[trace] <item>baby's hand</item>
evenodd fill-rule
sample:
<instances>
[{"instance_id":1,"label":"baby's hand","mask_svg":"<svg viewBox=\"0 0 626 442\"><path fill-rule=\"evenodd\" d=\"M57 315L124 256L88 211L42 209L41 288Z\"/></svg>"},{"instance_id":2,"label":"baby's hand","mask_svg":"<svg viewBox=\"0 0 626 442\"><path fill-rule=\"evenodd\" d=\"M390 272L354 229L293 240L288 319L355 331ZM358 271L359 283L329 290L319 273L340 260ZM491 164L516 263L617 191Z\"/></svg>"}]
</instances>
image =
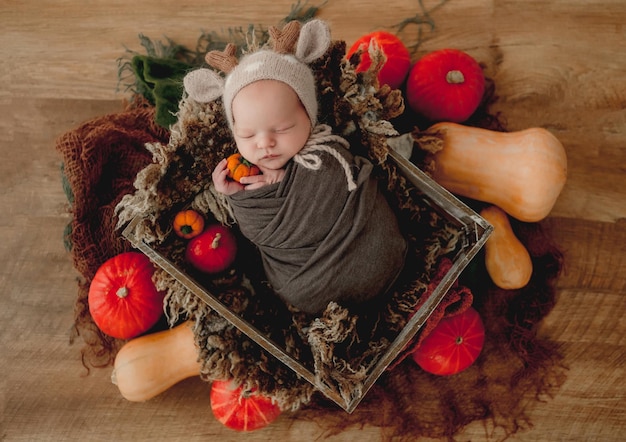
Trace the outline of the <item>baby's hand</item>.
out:
<instances>
[{"instance_id":1,"label":"baby's hand","mask_svg":"<svg viewBox=\"0 0 626 442\"><path fill-rule=\"evenodd\" d=\"M240 178L241 184L245 185L245 188L249 190L255 189L271 184L281 181L285 174L285 169L280 169L278 170L271 170L259 175L253 175Z\"/></svg>"},{"instance_id":2,"label":"baby's hand","mask_svg":"<svg viewBox=\"0 0 626 442\"><path fill-rule=\"evenodd\" d=\"M212 174L212 179L215 187L217 191L223 194L227 195L231 195L245 189L244 184L239 183L229 178L229 171L227 167L227 160L223 158L216 166Z\"/></svg>"}]
</instances>

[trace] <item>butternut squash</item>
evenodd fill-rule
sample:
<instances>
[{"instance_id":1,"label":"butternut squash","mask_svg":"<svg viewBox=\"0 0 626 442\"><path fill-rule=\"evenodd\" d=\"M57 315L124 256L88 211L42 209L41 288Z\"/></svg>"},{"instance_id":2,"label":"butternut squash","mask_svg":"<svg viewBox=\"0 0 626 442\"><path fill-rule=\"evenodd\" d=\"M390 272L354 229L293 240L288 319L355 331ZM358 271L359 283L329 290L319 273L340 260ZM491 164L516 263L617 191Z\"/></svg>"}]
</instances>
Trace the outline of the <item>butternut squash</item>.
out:
<instances>
[{"instance_id":1,"label":"butternut squash","mask_svg":"<svg viewBox=\"0 0 626 442\"><path fill-rule=\"evenodd\" d=\"M528 251L516 236L512 229L508 216L504 211L494 205L481 210L480 215L495 228L485 244L485 263L487 272L496 286L508 290L518 289L527 285L533 272L533 264Z\"/></svg>"},{"instance_id":2,"label":"butternut squash","mask_svg":"<svg viewBox=\"0 0 626 442\"><path fill-rule=\"evenodd\" d=\"M201 374L198 350L195 344L194 335L189 323L184 323L171 329L138 337L125 343L116 356L112 376L112 382L117 385L123 397L128 400L137 402L149 400L184 379Z\"/></svg>"},{"instance_id":3,"label":"butternut squash","mask_svg":"<svg viewBox=\"0 0 626 442\"><path fill-rule=\"evenodd\" d=\"M431 156L434 161L433 179L443 187L455 194L496 205L518 220L529 222L536 222L546 217L552 209L565 184L567 176L567 160L564 148L555 136L543 128L532 128L516 132L499 132L447 122L432 125L425 133L441 135L443 142L443 148Z\"/></svg>"}]
</instances>

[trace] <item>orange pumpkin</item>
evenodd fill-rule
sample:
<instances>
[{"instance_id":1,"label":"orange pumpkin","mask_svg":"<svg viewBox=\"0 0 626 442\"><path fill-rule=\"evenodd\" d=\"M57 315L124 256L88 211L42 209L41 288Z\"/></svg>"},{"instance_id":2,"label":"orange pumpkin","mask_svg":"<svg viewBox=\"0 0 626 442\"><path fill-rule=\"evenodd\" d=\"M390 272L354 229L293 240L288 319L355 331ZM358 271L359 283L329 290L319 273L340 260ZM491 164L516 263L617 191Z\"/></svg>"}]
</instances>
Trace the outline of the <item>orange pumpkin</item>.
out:
<instances>
[{"instance_id":1,"label":"orange pumpkin","mask_svg":"<svg viewBox=\"0 0 626 442\"><path fill-rule=\"evenodd\" d=\"M389 85L393 89L398 89L403 83L410 69L411 61L409 51L401 40L393 34L383 31L376 31L371 33L364 35L356 41L347 52L346 58L350 59L353 54L359 50L363 51L359 63L356 67L356 72L363 72L368 70L371 66L372 62L368 49L371 44L377 44L385 56L386 60L378 74L377 78L381 86L385 84Z\"/></svg>"},{"instance_id":2,"label":"orange pumpkin","mask_svg":"<svg viewBox=\"0 0 626 442\"><path fill-rule=\"evenodd\" d=\"M190 239L198 235L203 231L205 222L201 214L191 209L187 210L184 210L177 213L173 221L173 229L178 236L186 239Z\"/></svg>"},{"instance_id":3,"label":"orange pumpkin","mask_svg":"<svg viewBox=\"0 0 626 442\"><path fill-rule=\"evenodd\" d=\"M477 61L466 53L455 49L441 49L427 54L418 60L410 70L407 81L406 95L408 104L411 109L432 121L463 122L473 114L480 104L485 90L485 79L482 69Z\"/></svg>"},{"instance_id":4,"label":"orange pumpkin","mask_svg":"<svg viewBox=\"0 0 626 442\"><path fill-rule=\"evenodd\" d=\"M110 336L120 339L131 339L149 330L159 319L163 313L163 303L164 293L158 291L151 279L155 269L148 257L138 252L126 252L117 255L104 262L98 269L89 287L88 300L89 311L94 321L101 331Z\"/></svg>"},{"instance_id":5,"label":"orange pumpkin","mask_svg":"<svg viewBox=\"0 0 626 442\"><path fill-rule=\"evenodd\" d=\"M210 394L210 402L213 413L217 420L229 428L239 431L253 431L265 427L274 421L281 413L279 406L273 400L258 393L255 388L249 389L237 384L230 380L217 380L212 383Z\"/></svg>"},{"instance_id":6,"label":"orange pumpkin","mask_svg":"<svg viewBox=\"0 0 626 442\"><path fill-rule=\"evenodd\" d=\"M466 369L473 364L483 349L485 337L485 328L479 313L472 306L461 313L443 318L412 354L413 359L423 370L436 375L444 376L456 374Z\"/></svg>"},{"instance_id":7,"label":"orange pumpkin","mask_svg":"<svg viewBox=\"0 0 626 442\"><path fill-rule=\"evenodd\" d=\"M206 273L219 273L225 271L232 265L235 260L237 251L237 240L235 236L229 228L220 224L214 224L208 226L201 234L191 240L187 245L185 253L186 260L196 269Z\"/></svg>"},{"instance_id":8,"label":"orange pumpkin","mask_svg":"<svg viewBox=\"0 0 626 442\"><path fill-rule=\"evenodd\" d=\"M239 153L235 153L227 158L227 167L229 171L229 177L238 182L239 182L242 177L248 176L259 175L260 171L258 167L248 161L244 158Z\"/></svg>"}]
</instances>

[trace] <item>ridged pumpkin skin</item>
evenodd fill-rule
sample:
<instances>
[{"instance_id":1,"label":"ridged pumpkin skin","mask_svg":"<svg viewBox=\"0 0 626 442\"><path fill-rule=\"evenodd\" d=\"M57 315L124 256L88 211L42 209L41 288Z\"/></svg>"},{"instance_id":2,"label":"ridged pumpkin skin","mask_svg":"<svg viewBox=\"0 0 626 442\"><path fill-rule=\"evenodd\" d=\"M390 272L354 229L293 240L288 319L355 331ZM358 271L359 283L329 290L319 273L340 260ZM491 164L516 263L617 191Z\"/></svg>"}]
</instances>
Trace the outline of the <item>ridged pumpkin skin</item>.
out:
<instances>
[{"instance_id":1,"label":"ridged pumpkin skin","mask_svg":"<svg viewBox=\"0 0 626 442\"><path fill-rule=\"evenodd\" d=\"M531 258L526 248L516 236L513 231L507 214L496 206L491 206L481 210L480 215L495 228L485 244L485 263L487 271L495 285L502 289L509 290L519 289L527 285L532 275L533 265Z\"/></svg>"},{"instance_id":2,"label":"ridged pumpkin skin","mask_svg":"<svg viewBox=\"0 0 626 442\"><path fill-rule=\"evenodd\" d=\"M567 177L567 158L563 146L553 134L542 128L532 128L515 132L499 132L447 122L432 125L425 133L439 135L443 141L443 148L432 155L433 167L431 174L435 181L452 193L496 205L513 217L524 222L536 222L546 217L552 209L565 184Z\"/></svg>"},{"instance_id":3,"label":"ridged pumpkin skin","mask_svg":"<svg viewBox=\"0 0 626 442\"><path fill-rule=\"evenodd\" d=\"M230 155L227 159L227 168L229 171L229 177L235 181L239 182L242 177L258 175L260 174L259 168L255 165L251 163L244 158L238 153Z\"/></svg>"},{"instance_id":4,"label":"ridged pumpkin skin","mask_svg":"<svg viewBox=\"0 0 626 442\"><path fill-rule=\"evenodd\" d=\"M232 381L223 381L217 380L212 383L210 395L211 408L216 419L227 427L237 431L253 431L265 427L275 420L281 413L279 406L269 398L258 394L255 389L247 390Z\"/></svg>"},{"instance_id":5,"label":"ridged pumpkin skin","mask_svg":"<svg viewBox=\"0 0 626 442\"><path fill-rule=\"evenodd\" d=\"M205 222L202 215L194 210L188 209L189 210L184 210L177 213L173 221L173 229L178 236L185 239L191 239L198 235L203 231Z\"/></svg>"},{"instance_id":6,"label":"ridged pumpkin skin","mask_svg":"<svg viewBox=\"0 0 626 442\"><path fill-rule=\"evenodd\" d=\"M154 266L147 256L138 252L126 252L115 256L102 264L97 271L90 285L88 296L88 302L90 313L94 321L101 331L110 336L120 339L129 339L137 336L149 330L159 319L163 313L163 302L164 294L157 290L152 280Z\"/></svg>"},{"instance_id":7,"label":"ridged pumpkin skin","mask_svg":"<svg viewBox=\"0 0 626 442\"><path fill-rule=\"evenodd\" d=\"M348 59L358 50L362 50L360 63L356 67L356 72L364 72L371 68L372 61L367 48L372 44L376 44L385 56L386 60L379 72L377 78L380 86L386 84L393 89L398 89L404 82L409 71L411 63L410 55L409 51L401 40L393 34L383 31L376 31L362 36L351 46L346 55Z\"/></svg>"},{"instance_id":8,"label":"ridged pumpkin skin","mask_svg":"<svg viewBox=\"0 0 626 442\"><path fill-rule=\"evenodd\" d=\"M226 270L234 263L237 252L237 240L235 236L229 228L220 224L213 224L206 227L204 231L199 235L190 240L186 247L185 256L186 260L194 267L200 271L212 274L221 272Z\"/></svg>"},{"instance_id":9,"label":"ridged pumpkin skin","mask_svg":"<svg viewBox=\"0 0 626 442\"><path fill-rule=\"evenodd\" d=\"M455 49L443 49L427 53L415 63L408 75L406 91L407 101L411 109L432 121L447 121L460 123L465 121L475 112L482 100L485 89L485 79L481 68L477 61L465 52Z\"/></svg>"},{"instance_id":10,"label":"ridged pumpkin skin","mask_svg":"<svg viewBox=\"0 0 626 442\"><path fill-rule=\"evenodd\" d=\"M461 313L443 318L412 354L413 360L424 370L435 375L444 376L454 375L470 367L479 356L484 346L485 334L484 324L479 314L472 306Z\"/></svg>"},{"instance_id":11,"label":"ridged pumpkin skin","mask_svg":"<svg viewBox=\"0 0 626 442\"><path fill-rule=\"evenodd\" d=\"M195 344L194 335L189 323L184 323L172 329L146 335L129 341L120 349L115 359L112 380L118 387L122 396L129 401L139 402L148 400L163 392L182 380L200 374L200 363L198 359L198 349Z\"/></svg>"}]
</instances>

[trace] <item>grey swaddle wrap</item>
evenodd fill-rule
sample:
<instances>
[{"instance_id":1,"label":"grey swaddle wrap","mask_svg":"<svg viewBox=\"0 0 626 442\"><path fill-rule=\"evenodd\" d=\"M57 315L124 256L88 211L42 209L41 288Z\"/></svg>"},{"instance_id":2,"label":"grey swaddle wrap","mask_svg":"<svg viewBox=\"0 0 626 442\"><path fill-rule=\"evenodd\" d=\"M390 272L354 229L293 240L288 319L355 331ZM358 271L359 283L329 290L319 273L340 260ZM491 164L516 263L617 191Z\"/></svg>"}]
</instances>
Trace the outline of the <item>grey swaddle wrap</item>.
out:
<instances>
[{"instance_id":1,"label":"grey swaddle wrap","mask_svg":"<svg viewBox=\"0 0 626 442\"><path fill-rule=\"evenodd\" d=\"M267 277L276 293L285 301L306 313L317 313L324 309L330 301L349 303L358 302L373 298L387 290L403 267L406 248L406 242L399 230L396 218L371 174L373 166L367 159L353 155L337 143L327 143L324 148L330 147L346 159L353 169L356 189L349 191L345 167L327 151L315 152L321 161L319 170L310 169L295 161L288 163L285 176L280 182L257 189L241 191L228 198L241 232L259 248Z\"/></svg>"}]
</instances>

